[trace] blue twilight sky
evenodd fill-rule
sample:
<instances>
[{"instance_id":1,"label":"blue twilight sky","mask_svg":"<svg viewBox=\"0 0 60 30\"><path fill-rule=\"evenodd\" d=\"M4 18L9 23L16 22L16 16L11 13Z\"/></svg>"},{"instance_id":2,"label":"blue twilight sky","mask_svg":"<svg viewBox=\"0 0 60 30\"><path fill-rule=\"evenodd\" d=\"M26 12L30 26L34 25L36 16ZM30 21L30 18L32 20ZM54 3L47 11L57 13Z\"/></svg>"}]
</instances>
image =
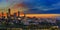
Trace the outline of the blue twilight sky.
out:
<instances>
[{"instance_id":1,"label":"blue twilight sky","mask_svg":"<svg viewBox=\"0 0 60 30\"><path fill-rule=\"evenodd\" d=\"M60 0L0 0L0 9L9 8L9 7L14 5L18 3L22 3L26 5L28 9L28 12L25 13L33 13L46 14L60 14Z\"/></svg>"}]
</instances>

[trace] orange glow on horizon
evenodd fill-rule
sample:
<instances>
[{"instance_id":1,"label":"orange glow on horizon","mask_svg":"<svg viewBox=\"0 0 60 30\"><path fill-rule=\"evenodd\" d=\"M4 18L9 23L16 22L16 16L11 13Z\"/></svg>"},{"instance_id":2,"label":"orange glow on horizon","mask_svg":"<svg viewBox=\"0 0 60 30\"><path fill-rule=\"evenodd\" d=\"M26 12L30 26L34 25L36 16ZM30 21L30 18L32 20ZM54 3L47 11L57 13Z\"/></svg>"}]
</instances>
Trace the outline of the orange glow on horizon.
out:
<instances>
[{"instance_id":1,"label":"orange glow on horizon","mask_svg":"<svg viewBox=\"0 0 60 30\"><path fill-rule=\"evenodd\" d=\"M54 14L26 14L26 17L40 17L44 18L55 17L60 15ZM24 16L24 13L20 13L20 16ZM3 16L7 16L7 14L5 12ZM18 15L18 13L16 11L17 14L15 15ZM2 16L1 12L0 15L1 16ZM13 14L12 13L12 15L13 15Z\"/></svg>"},{"instance_id":2,"label":"orange glow on horizon","mask_svg":"<svg viewBox=\"0 0 60 30\"><path fill-rule=\"evenodd\" d=\"M59 16L60 15L54 14L26 14L27 17L36 17L47 18Z\"/></svg>"}]
</instances>

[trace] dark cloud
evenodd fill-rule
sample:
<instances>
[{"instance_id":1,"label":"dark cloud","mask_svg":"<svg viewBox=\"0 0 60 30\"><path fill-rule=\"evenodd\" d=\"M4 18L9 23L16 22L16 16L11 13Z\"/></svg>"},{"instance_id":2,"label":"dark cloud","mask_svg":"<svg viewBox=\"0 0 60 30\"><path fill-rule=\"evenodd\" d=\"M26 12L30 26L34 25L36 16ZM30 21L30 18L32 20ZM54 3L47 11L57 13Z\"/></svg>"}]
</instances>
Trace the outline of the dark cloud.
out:
<instances>
[{"instance_id":1,"label":"dark cloud","mask_svg":"<svg viewBox=\"0 0 60 30\"><path fill-rule=\"evenodd\" d=\"M29 13L44 13L45 14L45 13L53 13L53 14L59 12L57 10L60 9L60 5L59 6L58 5L56 6L56 4L60 3L60 0L28 0L28 1L24 2L29 9ZM55 6L54 5L55 5ZM55 9L56 9L56 10ZM54 11L55 10L55 11Z\"/></svg>"}]
</instances>

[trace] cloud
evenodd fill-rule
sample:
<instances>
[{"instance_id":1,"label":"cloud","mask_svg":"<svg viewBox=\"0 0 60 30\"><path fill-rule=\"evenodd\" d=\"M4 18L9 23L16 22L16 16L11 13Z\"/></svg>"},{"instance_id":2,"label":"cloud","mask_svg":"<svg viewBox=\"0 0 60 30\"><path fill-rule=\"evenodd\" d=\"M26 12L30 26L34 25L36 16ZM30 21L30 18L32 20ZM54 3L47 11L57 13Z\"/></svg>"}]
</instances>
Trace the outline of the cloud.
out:
<instances>
[{"instance_id":1,"label":"cloud","mask_svg":"<svg viewBox=\"0 0 60 30\"><path fill-rule=\"evenodd\" d=\"M60 2L58 2L56 3L51 5L51 7L43 9L44 10L51 10L60 9Z\"/></svg>"},{"instance_id":2,"label":"cloud","mask_svg":"<svg viewBox=\"0 0 60 30\"><path fill-rule=\"evenodd\" d=\"M1 0L0 3L0 8L8 8L13 6L18 3L24 3L28 8L29 9L39 9L39 11L42 10L46 11L50 10L59 9L60 7L60 0Z\"/></svg>"},{"instance_id":3,"label":"cloud","mask_svg":"<svg viewBox=\"0 0 60 30\"><path fill-rule=\"evenodd\" d=\"M24 0L0 0L0 9L7 8L8 8L14 5L15 4L20 3Z\"/></svg>"},{"instance_id":4,"label":"cloud","mask_svg":"<svg viewBox=\"0 0 60 30\"><path fill-rule=\"evenodd\" d=\"M59 9L60 7L58 2L60 2L60 0L28 0L24 3L28 5L26 6L30 9L34 9L35 8L46 11L50 10Z\"/></svg>"},{"instance_id":5,"label":"cloud","mask_svg":"<svg viewBox=\"0 0 60 30\"><path fill-rule=\"evenodd\" d=\"M0 0L0 9L7 8L9 5L5 0Z\"/></svg>"}]
</instances>

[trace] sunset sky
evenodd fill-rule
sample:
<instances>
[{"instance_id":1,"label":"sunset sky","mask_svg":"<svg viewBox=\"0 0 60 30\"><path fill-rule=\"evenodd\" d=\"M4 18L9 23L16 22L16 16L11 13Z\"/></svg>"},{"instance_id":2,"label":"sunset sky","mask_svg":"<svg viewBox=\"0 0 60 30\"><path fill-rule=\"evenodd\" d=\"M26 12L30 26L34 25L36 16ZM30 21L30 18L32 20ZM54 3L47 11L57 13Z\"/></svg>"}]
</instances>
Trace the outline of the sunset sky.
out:
<instances>
[{"instance_id":1,"label":"sunset sky","mask_svg":"<svg viewBox=\"0 0 60 30\"><path fill-rule=\"evenodd\" d=\"M1 11L6 12L7 12L8 8L11 8L11 11L14 12L15 11L16 13L17 10L21 10L22 12L22 9L25 13L36 14L60 14L60 0L0 0L0 12L3 12Z\"/></svg>"}]
</instances>

